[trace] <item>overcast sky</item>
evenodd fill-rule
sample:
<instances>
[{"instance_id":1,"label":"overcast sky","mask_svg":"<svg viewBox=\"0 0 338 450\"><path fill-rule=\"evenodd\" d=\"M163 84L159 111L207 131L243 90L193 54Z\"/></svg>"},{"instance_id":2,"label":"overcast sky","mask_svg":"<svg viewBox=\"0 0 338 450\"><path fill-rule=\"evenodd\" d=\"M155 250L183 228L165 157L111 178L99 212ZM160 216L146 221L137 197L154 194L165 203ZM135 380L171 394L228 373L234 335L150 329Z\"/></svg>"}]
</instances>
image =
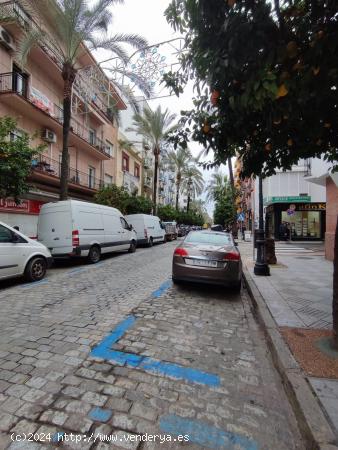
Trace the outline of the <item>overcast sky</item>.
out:
<instances>
[{"instance_id":1,"label":"overcast sky","mask_svg":"<svg viewBox=\"0 0 338 450\"><path fill-rule=\"evenodd\" d=\"M164 16L164 12L170 2L169 0L125 0L124 4L112 6L112 10L114 17L111 29L108 34L121 33L136 33L147 39L150 45L173 39L179 37L168 24ZM188 86L183 94L178 98L174 96L149 100L148 103L153 110L160 104L162 109L167 108L179 117L180 111L193 108L192 101L193 93L192 86ZM174 50L170 45L166 44L158 47L158 52L162 56L166 57L165 61L171 63L177 59L174 54ZM190 147L195 157L199 153L202 148L196 143L192 143ZM96 56L99 61L110 56L106 54L101 54ZM204 177L206 182L210 177L211 171L204 171ZM209 204L208 209L209 214L212 214L213 206ZM159 92L159 88L156 88L160 96L169 92ZM223 167L222 171L227 174L227 168ZM173 45L179 45L179 41L174 41Z\"/></svg>"}]
</instances>

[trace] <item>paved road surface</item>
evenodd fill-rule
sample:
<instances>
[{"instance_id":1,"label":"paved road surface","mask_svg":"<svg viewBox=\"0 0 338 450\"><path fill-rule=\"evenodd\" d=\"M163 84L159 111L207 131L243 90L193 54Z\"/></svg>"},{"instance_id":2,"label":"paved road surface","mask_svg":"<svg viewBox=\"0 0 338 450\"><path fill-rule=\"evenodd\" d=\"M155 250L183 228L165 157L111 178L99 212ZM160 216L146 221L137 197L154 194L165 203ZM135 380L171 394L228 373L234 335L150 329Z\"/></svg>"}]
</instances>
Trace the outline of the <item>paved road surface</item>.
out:
<instances>
[{"instance_id":1,"label":"paved road surface","mask_svg":"<svg viewBox=\"0 0 338 450\"><path fill-rule=\"evenodd\" d=\"M46 281L29 285L16 281L4 282L0 291L0 449L76 448L81 449L167 449L186 448L291 450L304 448L296 426L296 422L270 358L263 336L252 316L245 290L240 296L222 289L171 286L171 254L176 243L168 243L148 249L140 249L134 254L113 255L97 265L64 264L50 271ZM22 437L34 432L33 442L12 442L9 435ZM144 441L151 434L162 435L154 442ZM99 441L113 434L114 444Z\"/></svg>"}]
</instances>

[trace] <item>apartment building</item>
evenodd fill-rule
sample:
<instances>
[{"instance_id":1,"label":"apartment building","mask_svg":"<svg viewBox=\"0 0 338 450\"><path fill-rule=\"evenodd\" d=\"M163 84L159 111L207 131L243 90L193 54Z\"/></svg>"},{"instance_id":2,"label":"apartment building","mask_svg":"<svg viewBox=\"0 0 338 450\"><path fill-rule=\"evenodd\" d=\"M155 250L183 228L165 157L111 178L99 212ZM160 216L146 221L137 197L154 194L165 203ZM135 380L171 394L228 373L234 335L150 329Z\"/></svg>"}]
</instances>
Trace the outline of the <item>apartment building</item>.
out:
<instances>
[{"instance_id":1,"label":"apartment building","mask_svg":"<svg viewBox=\"0 0 338 450\"><path fill-rule=\"evenodd\" d=\"M61 164L63 112L63 80L61 74L61 67L57 49L52 45L56 35L47 11L41 11L33 17L25 1L25 7L18 1L0 1L0 46L0 116L12 116L17 122L17 130L10 138L14 140L18 134L25 132L37 135L35 143L44 143L46 147L42 155L32 162L32 171L29 180L32 187L20 206L16 206L14 202L1 200L0 205L0 219L10 224L19 226L22 231L34 236L36 232L37 216L42 203L57 200L59 192ZM69 197L90 201L101 186L115 182L116 163L115 158L117 147L118 131L112 115L112 104L118 109L125 109L126 105L118 94L113 84L99 67L92 54L83 46L83 52L78 61L79 70L73 88L71 129L69 139ZM20 62L16 60L15 53L20 37L25 29L41 29L50 37L39 47L33 48L24 67L20 67Z\"/></svg>"},{"instance_id":2,"label":"apartment building","mask_svg":"<svg viewBox=\"0 0 338 450\"><path fill-rule=\"evenodd\" d=\"M116 155L116 162L115 181L116 185L125 187L130 194L141 195L142 191L143 169L143 160L142 156L132 143L128 141L125 135L119 130L118 136L119 136Z\"/></svg>"}]
</instances>

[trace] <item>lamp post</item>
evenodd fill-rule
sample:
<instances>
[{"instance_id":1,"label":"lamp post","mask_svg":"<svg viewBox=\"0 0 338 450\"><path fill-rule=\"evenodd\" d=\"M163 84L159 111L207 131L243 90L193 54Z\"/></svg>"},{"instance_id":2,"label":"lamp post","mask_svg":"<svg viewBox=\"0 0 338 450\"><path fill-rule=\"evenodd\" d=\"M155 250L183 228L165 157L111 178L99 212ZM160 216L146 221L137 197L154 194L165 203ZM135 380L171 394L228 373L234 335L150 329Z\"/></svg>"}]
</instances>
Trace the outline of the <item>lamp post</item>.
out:
<instances>
[{"instance_id":1,"label":"lamp post","mask_svg":"<svg viewBox=\"0 0 338 450\"><path fill-rule=\"evenodd\" d=\"M263 181L262 177L259 177L259 228L256 232L257 255L255 264L254 269L254 274L261 276L270 276L270 270L265 258L265 238L263 218Z\"/></svg>"}]
</instances>

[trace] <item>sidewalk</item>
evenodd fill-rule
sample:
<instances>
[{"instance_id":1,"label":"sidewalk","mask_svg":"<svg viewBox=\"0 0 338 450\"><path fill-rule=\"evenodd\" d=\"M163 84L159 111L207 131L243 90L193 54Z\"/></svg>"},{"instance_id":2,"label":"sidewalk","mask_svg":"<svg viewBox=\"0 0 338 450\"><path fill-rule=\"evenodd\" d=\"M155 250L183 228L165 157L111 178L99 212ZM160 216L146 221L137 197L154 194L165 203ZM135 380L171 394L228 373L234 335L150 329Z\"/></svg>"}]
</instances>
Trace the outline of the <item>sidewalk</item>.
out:
<instances>
[{"instance_id":1,"label":"sidewalk","mask_svg":"<svg viewBox=\"0 0 338 450\"><path fill-rule=\"evenodd\" d=\"M288 346L297 362L298 371L306 381L319 400L320 405L329 421L338 441L338 359L335 354L328 355L320 351L319 342L331 334L332 322L332 288L333 264L325 259L318 245L311 245L300 243L294 243L276 242L277 265L270 267L271 276L267 277L254 275L253 246L252 242L239 241L239 247L241 252L244 269L244 273L249 289L250 282L261 297L274 321L274 327L278 330L284 341ZM270 331L265 323L267 335Z\"/></svg>"}]
</instances>

